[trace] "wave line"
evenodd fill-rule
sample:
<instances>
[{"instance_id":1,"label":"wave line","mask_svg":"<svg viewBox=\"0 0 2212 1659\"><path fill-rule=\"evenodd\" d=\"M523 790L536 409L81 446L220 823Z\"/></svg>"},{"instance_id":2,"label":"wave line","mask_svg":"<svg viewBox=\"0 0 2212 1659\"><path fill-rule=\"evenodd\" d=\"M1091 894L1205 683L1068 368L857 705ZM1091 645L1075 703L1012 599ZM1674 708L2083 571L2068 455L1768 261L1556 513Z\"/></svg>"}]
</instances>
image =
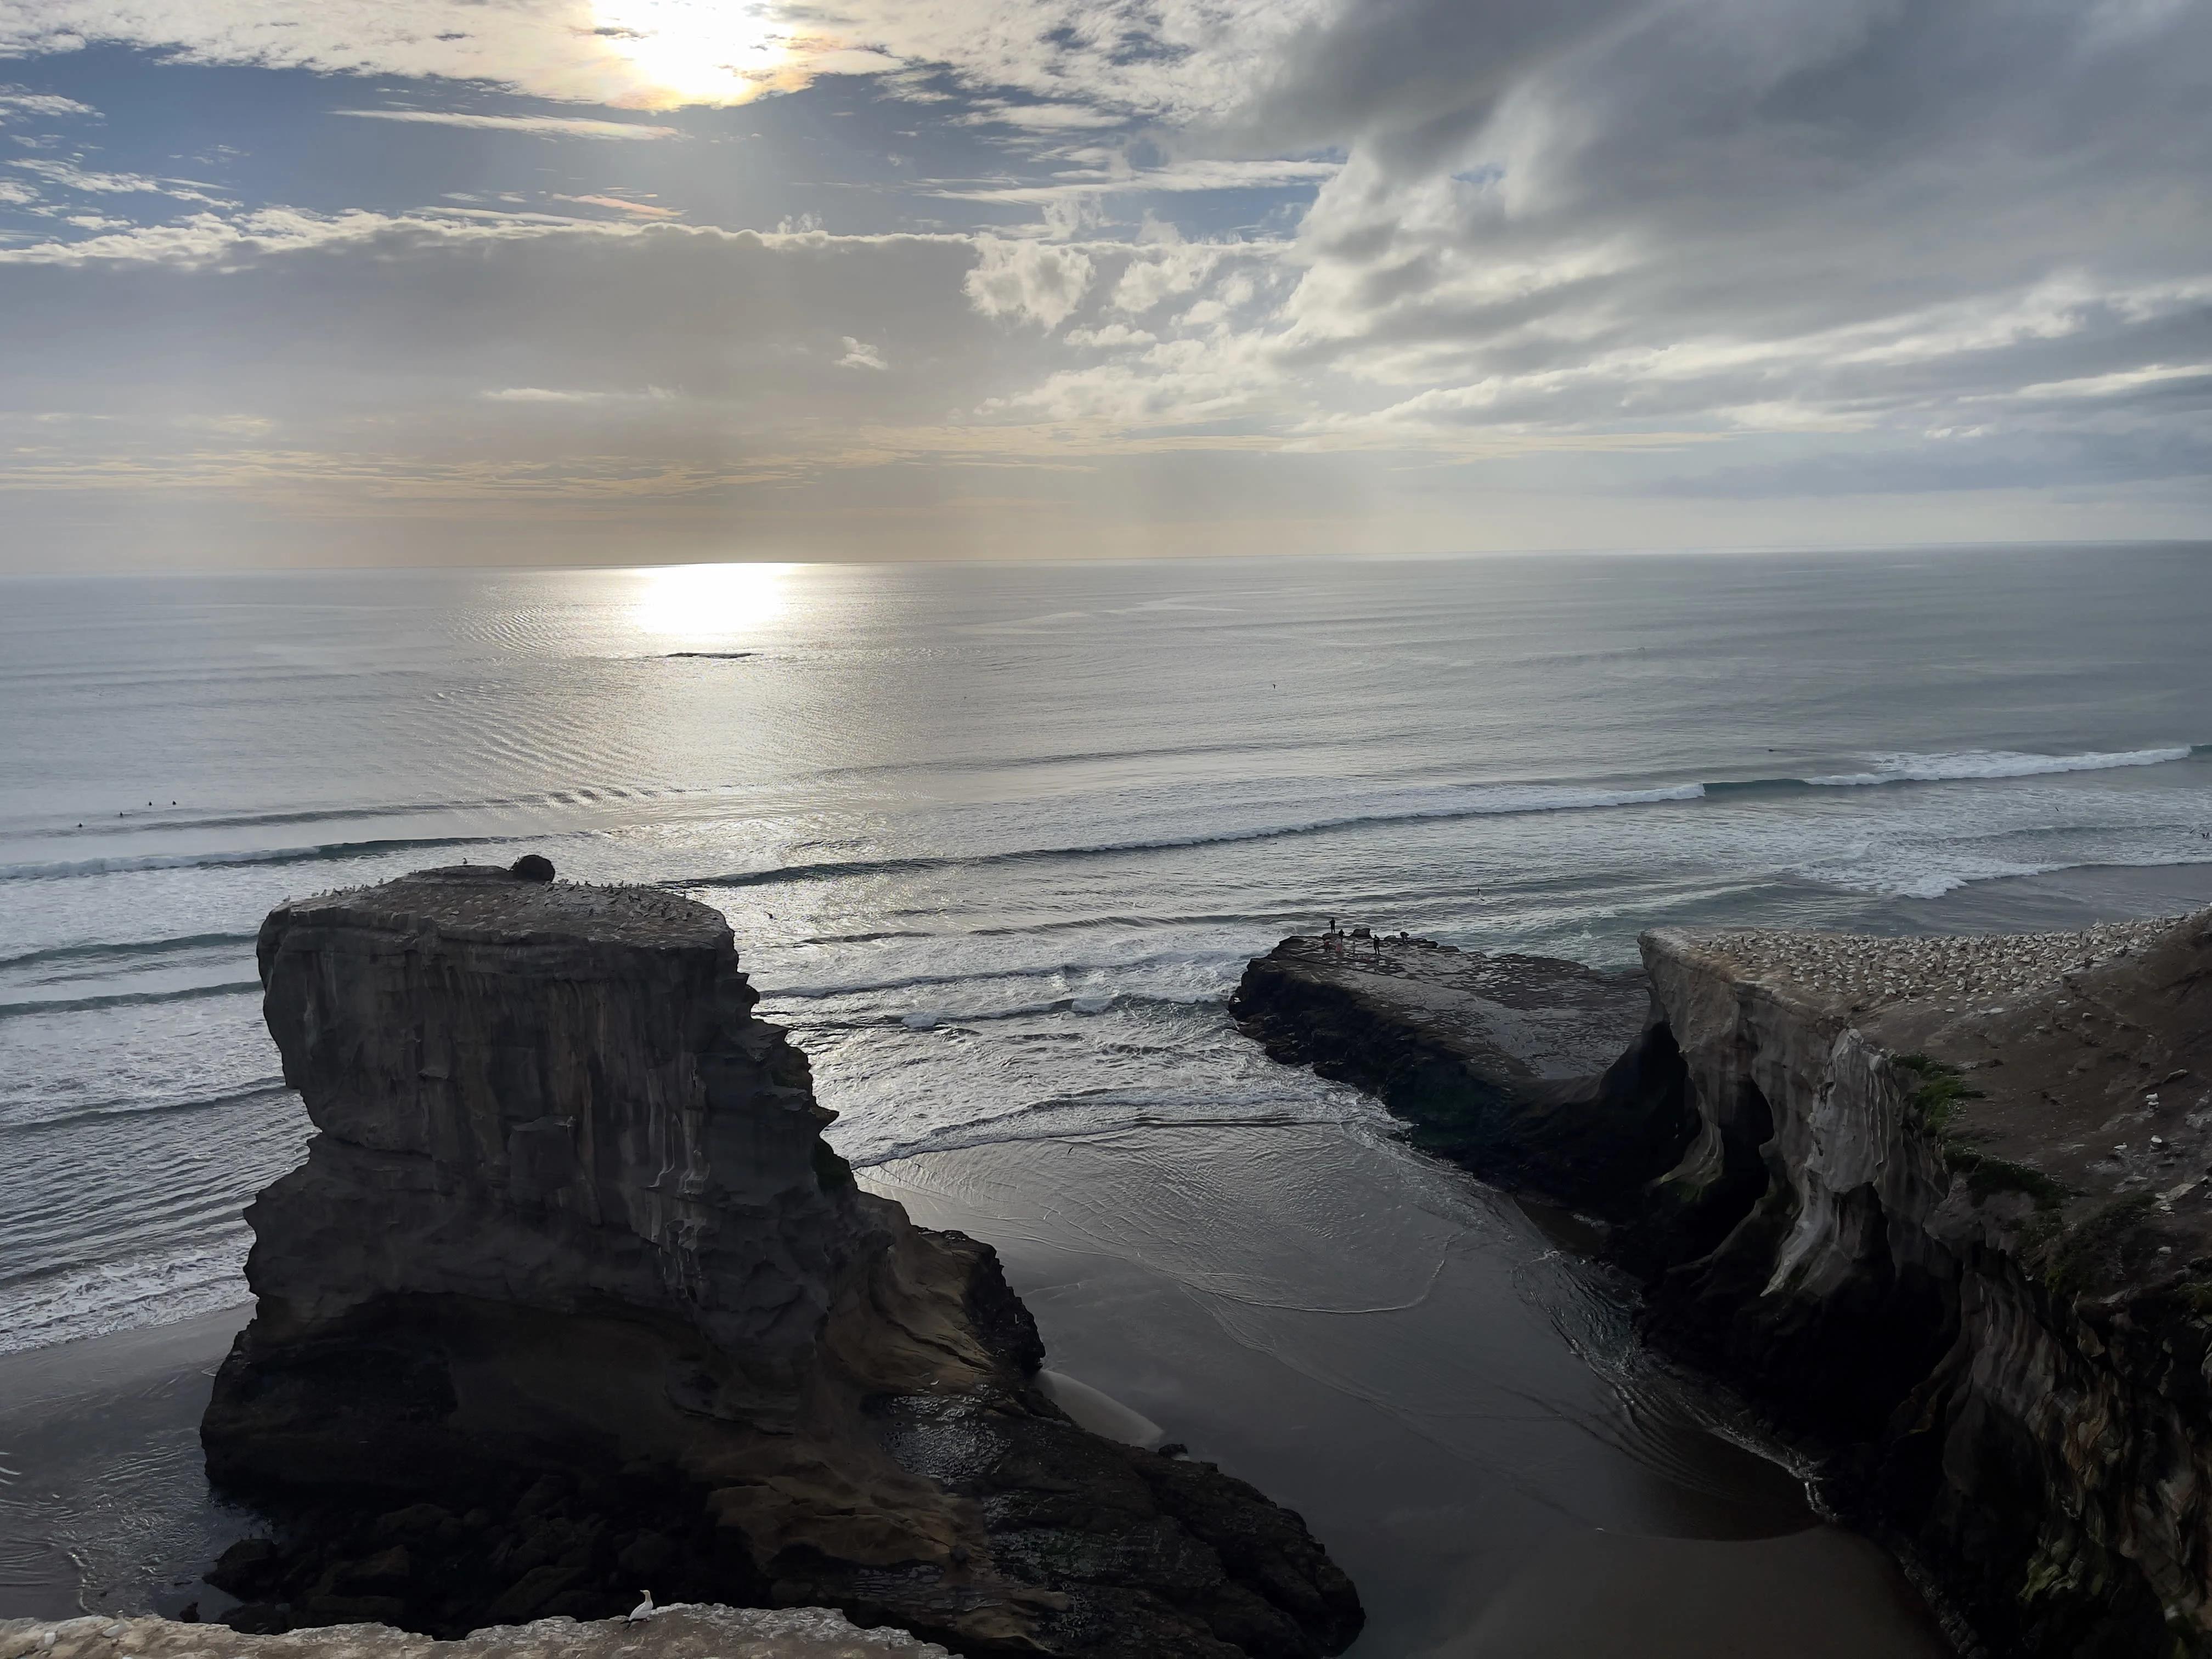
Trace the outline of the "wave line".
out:
<instances>
[{"instance_id":1,"label":"wave line","mask_svg":"<svg viewBox=\"0 0 2212 1659\"><path fill-rule=\"evenodd\" d=\"M796 865L707 877L672 878L659 884L671 888L739 888L850 876L902 873L1062 860L1102 858L1308 836L1382 823L1452 821L1488 817L1692 801L1703 798L1705 786L1693 783L1634 790L1583 790L1564 786L1504 786L1502 791L1520 790L1518 798L1401 812L1355 815L1298 823L1165 838L969 854L932 854Z\"/></svg>"},{"instance_id":2,"label":"wave line","mask_svg":"<svg viewBox=\"0 0 2212 1659\"><path fill-rule=\"evenodd\" d=\"M88 997L0 1003L0 1019L46 1013L86 1012L119 1007L164 1004L260 991L263 988L258 981L197 986L167 991L125 993Z\"/></svg>"},{"instance_id":3,"label":"wave line","mask_svg":"<svg viewBox=\"0 0 2212 1659\"><path fill-rule=\"evenodd\" d=\"M237 865L271 865L343 861L416 848L427 849L502 843L526 837L507 836L448 836L413 839L405 838L331 843L307 847L109 857L80 860L0 866L0 881L67 878L144 871Z\"/></svg>"}]
</instances>

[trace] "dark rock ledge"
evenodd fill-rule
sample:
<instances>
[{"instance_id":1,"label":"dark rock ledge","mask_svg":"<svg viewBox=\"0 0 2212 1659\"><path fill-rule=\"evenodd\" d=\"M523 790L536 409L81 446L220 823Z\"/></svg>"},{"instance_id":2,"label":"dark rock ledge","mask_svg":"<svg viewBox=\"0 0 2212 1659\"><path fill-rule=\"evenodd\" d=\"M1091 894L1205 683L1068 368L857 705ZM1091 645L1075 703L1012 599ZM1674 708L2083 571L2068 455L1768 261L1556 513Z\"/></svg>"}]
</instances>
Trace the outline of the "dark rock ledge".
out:
<instances>
[{"instance_id":1,"label":"dark rock ledge","mask_svg":"<svg viewBox=\"0 0 2212 1659\"><path fill-rule=\"evenodd\" d=\"M250 1207L256 1316L221 1370L202 1431L211 1479L272 1518L272 1536L234 1547L210 1577L245 1603L225 1617L240 1632L368 1622L453 1638L482 1626L623 1613L648 1589L659 1601L840 1609L863 1626L896 1626L961 1653L1300 1659L1340 1651L1362 1622L1355 1594L1296 1516L1213 1468L1107 1441L1073 1424L1035 1385L1042 1344L988 1246L913 1226L897 1206L864 1194L823 1140L805 1054L761 1019L726 924L713 910L651 889L587 887L463 866L282 907L258 939L267 1021L318 1129L305 1163ZM584 1651L586 1626L539 1625L562 1652ZM387 1629L367 1645L428 1651Z\"/></svg>"},{"instance_id":2,"label":"dark rock ledge","mask_svg":"<svg viewBox=\"0 0 2212 1659\"><path fill-rule=\"evenodd\" d=\"M1231 1009L1271 1052L1360 1084L1410 1121L1413 1137L1492 1179L1564 1200L1607 1221L1605 1251L1644 1280L1647 1334L1746 1390L1822 1462L1830 1501L1930 1571L1992 1653L2033 1659L2205 1659L2212 1654L2212 911L2179 921L2008 939L1892 939L1770 931L1653 932L1642 939L1644 975L1621 977L1530 957L1481 957L1411 941L1341 951L1297 939L1251 964ZM1637 1030L1629 1006L1638 979L1649 985L1649 1021ZM1600 1037L1623 1039L1609 1067Z\"/></svg>"},{"instance_id":3,"label":"dark rock ledge","mask_svg":"<svg viewBox=\"0 0 2212 1659\"><path fill-rule=\"evenodd\" d=\"M1243 1031L1261 1042L1272 1057L1371 1092L1407 1123L1408 1139L1492 1179L1605 1212L1632 1201L1642 1183L1678 1158L1697 1127L1670 1035L1652 1013L1650 982L1640 971L1606 973L1572 963L1529 956L1470 954L1420 939L1291 938L1249 965L1230 1006Z\"/></svg>"}]
</instances>

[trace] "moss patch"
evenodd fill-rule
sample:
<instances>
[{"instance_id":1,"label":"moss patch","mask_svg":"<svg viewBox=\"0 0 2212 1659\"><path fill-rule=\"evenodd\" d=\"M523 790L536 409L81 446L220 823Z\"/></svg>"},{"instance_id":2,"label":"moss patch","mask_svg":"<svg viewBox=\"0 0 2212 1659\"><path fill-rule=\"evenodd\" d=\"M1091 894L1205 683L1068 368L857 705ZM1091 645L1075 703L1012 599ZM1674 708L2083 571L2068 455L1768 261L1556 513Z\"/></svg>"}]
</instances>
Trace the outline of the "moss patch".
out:
<instances>
[{"instance_id":1,"label":"moss patch","mask_svg":"<svg viewBox=\"0 0 2212 1659\"><path fill-rule=\"evenodd\" d=\"M1893 1056L1891 1063L1921 1079L1907 1101L1919 1123L1931 1132L1942 1135L1962 1102L1985 1097L1983 1091L1967 1085L1959 1067L1923 1054L1911 1054Z\"/></svg>"},{"instance_id":2,"label":"moss patch","mask_svg":"<svg viewBox=\"0 0 2212 1659\"><path fill-rule=\"evenodd\" d=\"M2002 1192L2021 1192L2031 1196L2038 1211L2057 1211L2077 1192L2042 1171L2018 1163L1962 1148L1947 1149L1947 1166L1965 1176L1969 1190L1978 1200L1984 1200Z\"/></svg>"},{"instance_id":3,"label":"moss patch","mask_svg":"<svg viewBox=\"0 0 2212 1659\"><path fill-rule=\"evenodd\" d=\"M2031 1166L1977 1151L1972 1138L1954 1126L1956 1114L1963 1102L1986 1097L1983 1091L1968 1085L1960 1067L1919 1053L1894 1055L1891 1063L1918 1081L1906 1101L1912 1120L1936 1140L1947 1169L1964 1176L1969 1191L1978 1203L2007 1191L2028 1194L2039 1212L2056 1212L2078 1193L2051 1176Z\"/></svg>"},{"instance_id":4,"label":"moss patch","mask_svg":"<svg viewBox=\"0 0 2212 1659\"><path fill-rule=\"evenodd\" d=\"M2132 1237L2148 1218L2157 1200L2151 1194L2138 1194L2105 1205L2063 1235L2045 1274L2045 1281L2056 1295L2072 1298L2090 1288L2101 1276L2127 1272Z\"/></svg>"}]
</instances>

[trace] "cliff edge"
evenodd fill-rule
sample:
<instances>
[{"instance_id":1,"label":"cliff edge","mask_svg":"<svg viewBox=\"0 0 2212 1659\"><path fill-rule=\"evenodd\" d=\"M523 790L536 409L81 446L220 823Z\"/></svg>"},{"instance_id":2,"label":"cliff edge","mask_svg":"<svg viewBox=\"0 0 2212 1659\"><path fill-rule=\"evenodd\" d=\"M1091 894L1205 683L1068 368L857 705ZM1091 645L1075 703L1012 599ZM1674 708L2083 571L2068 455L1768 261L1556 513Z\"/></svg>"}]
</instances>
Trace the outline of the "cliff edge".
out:
<instances>
[{"instance_id":1,"label":"cliff edge","mask_svg":"<svg viewBox=\"0 0 2212 1659\"><path fill-rule=\"evenodd\" d=\"M1036 1389L1042 1345L986 1245L912 1226L898 1206L862 1193L826 1143L805 1055L763 1020L720 915L657 890L573 885L465 866L280 907L258 944L267 1023L318 1130L305 1162L250 1206L256 1316L220 1371L202 1431L211 1480L274 1517L276 1535L234 1547L210 1577L246 1603L225 1617L244 1632L371 1621L453 1637L481 1626L619 1613L648 1588L663 1601L838 1607L866 1624L896 1625L963 1652L1291 1659L1339 1651L1359 1628L1357 1597L1297 1517L1215 1468L1106 1441L1076 1426Z\"/></svg>"}]
</instances>

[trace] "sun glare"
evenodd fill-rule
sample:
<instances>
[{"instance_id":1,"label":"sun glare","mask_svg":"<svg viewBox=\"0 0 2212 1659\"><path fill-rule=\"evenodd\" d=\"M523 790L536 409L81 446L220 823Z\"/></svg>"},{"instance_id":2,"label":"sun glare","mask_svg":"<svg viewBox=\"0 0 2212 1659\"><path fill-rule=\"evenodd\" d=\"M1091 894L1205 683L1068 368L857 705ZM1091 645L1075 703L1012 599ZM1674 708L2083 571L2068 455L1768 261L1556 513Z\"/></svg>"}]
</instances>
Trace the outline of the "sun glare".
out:
<instances>
[{"instance_id":1,"label":"sun glare","mask_svg":"<svg viewBox=\"0 0 2212 1659\"><path fill-rule=\"evenodd\" d=\"M781 564L730 563L666 567L638 572L642 586L632 616L638 628L649 634L718 645L744 643L781 615L787 600L783 584L792 567Z\"/></svg>"},{"instance_id":2,"label":"sun glare","mask_svg":"<svg viewBox=\"0 0 2212 1659\"><path fill-rule=\"evenodd\" d=\"M786 80L797 65L790 36L772 4L758 0L592 0L595 33L634 70L647 89L647 105L665 108L687 104L742 103Z\"/></svg>"}]
</instances>

